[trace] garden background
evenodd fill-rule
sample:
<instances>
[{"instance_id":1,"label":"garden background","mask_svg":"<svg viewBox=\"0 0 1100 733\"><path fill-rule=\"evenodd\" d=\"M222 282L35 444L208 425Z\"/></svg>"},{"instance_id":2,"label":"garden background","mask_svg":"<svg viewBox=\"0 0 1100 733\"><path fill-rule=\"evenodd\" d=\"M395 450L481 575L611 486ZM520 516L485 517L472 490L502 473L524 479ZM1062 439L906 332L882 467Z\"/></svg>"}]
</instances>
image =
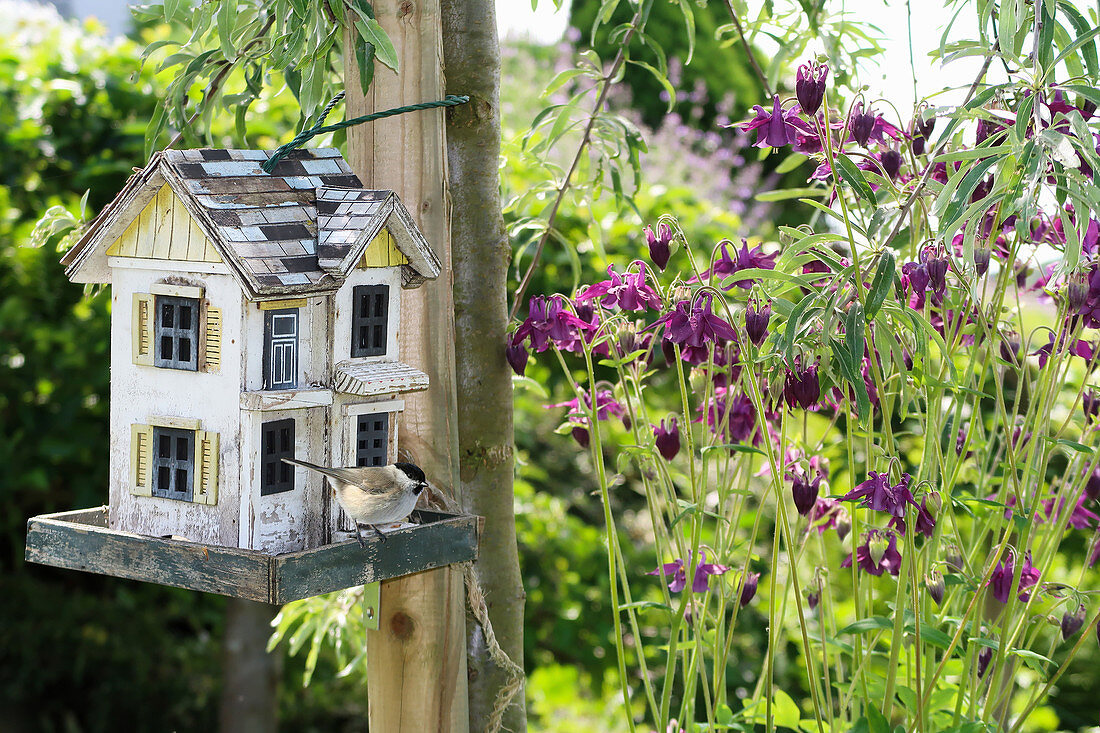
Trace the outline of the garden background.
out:
<instances>
[{"instance_id":1,"label":"garden background","mask_svg":"<svg viewBox=\"0 0 1100 733\"><path fill-rule=\"evenodd\" d=\"M109 293L87 296L65 279L55 248L28 246L35 222L54 204L77 210L87 190L87 211L94 214L112 198L135 167L145 164L144 137L166 83L152 62L139 66L142 48L175 32L151 20L139 21L129 38L113 38L96 24L65 21L49 8L0 1L0 208L0 436L0 537L0 706L6 711L0 729L17 731L196 730L215 728L221 675L224 600L219 597L26 565L22 559L27 516L101 504L105 498ZM728 127L766 97L736 44L715 42L714 29L725 21L714 8L696 8L697 45L689 65L679 16L660 2L655 13L668 13L661 42L670 60L668 75L678 100L670 113L665 92L649 74L633 68L613 91L609 105L634 123L649 145L633 212L625 214L609 194L585 209L566 204L556 224L572 245L547 251L528 293L568 292L571 283L599 281L606 267L646 256L643 226L672 213L690 240L713 242L732 235L774 240L779 225L798 226L810 212L757 197L782 186L801 186L812 169L759 155L746 134ZM525 654L529 724L533 730L625 731L616 668L601 507L589 455L558 430L562 411L545 409L572 396L549 360L538 360L516 382L516 513L526 605ZM558 44L505 41L502 89L505 219L517 253L532 244L516 201L545 182L544 163L533 159L523 137L540 110L565 92L541 93L557 73L572 67L585 47L599 3L575 2L569 30ZM289 653L293 640L275 652L284 656L279 709L284 731L365 731L366 705L360 677L344 675L330 649L322 649L305 686L307 655ZM1100 651L1089 645L1026 730L1085 730L1096 722L1096 673ZM297 103L287 91L257 100L248 117L249 145L272 148L289 139L298 115ZM635 491L614 497L627 565L653 567L642 518L646 500ZM744 659L745 686L766 637L766 615L749 610L733 659ZM240 146L230 119L215 126L218 144ZM798 674L779 665L778 686L799 690ZM793 73L779 79L788 94L793 88ZM606 53L608 40L597 37L596 48Z\"/></svg>"}]
</instances>

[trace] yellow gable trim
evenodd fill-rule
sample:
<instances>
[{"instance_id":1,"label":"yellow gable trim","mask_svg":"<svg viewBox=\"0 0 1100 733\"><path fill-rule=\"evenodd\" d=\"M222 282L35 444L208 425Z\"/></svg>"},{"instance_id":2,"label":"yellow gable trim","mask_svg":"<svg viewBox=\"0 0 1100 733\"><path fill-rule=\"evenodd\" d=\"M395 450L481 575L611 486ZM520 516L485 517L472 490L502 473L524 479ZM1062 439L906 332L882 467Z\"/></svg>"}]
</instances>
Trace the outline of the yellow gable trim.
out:
<instances>
[{"instance_id":1,"label":"yellow gable trim","mask_svg":"<svg viewBox=\"0 0 1100 733\"><path fill-rule=\"evenodd\" d=\"M173 260L220 263L224 261L174 193L166 183L114 243L107 250L106 255L148 259Z\"/></svg>"},{"instance_id":2,"label":"yellow gable trim","mask_svg":"<svg viewBox=\"0 0 1100 733\"><path fill-rule=\"evenodd\" d=\"M409 260L398 248L394 238L387 229L383 228L367 246L358 266L361 269L380 267L389 267L409 264Z\"/></svg>"}]
</instances>

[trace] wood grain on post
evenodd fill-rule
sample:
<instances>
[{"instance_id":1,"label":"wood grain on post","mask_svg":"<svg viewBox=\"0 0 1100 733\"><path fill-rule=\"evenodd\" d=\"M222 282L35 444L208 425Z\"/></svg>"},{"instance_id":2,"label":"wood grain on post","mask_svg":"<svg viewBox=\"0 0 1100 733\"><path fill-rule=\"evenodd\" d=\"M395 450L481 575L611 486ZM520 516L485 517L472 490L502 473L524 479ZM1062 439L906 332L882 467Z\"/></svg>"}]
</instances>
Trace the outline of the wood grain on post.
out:
<instances>
[{"instance_id":1,"label":"wood grain on post","mask_svg":"<svg viewBox=\"0 0 1100 733\"><path fill-rule=\"evenodd\" d=\"M348 129L348 162L367 188L395 190L444 264L439 280L402 294L400 360L428 373L431 385L428 391L407 396L398 437L399 448L415 457L435 485L450 488L458 485L458 447L451 260L446 182L443 110L436 109L405 114ZM368 647L370 729L381 731L468 731L468 719L463 578L458 570L447 568L382 582L380 630L369 634ZM441 24L438 0L376 0L373 5L377 20L393 41L400 63L399 75L377 62L374 81L365 99L361 91L352 37L346 38L345 68L347 116L352 117L407 104L442 99L444 93Z\"/></svg>"}]
</instances>

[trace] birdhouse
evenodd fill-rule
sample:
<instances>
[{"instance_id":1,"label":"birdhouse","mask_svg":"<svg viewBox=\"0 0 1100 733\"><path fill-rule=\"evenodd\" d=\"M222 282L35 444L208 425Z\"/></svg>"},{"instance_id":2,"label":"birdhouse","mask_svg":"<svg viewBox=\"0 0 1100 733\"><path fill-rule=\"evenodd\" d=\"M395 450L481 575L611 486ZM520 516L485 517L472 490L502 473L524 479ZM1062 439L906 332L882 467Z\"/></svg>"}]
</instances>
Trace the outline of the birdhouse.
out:
<instances>
[{"instance_id":1,"label":"birdhouse","mask_svg":"<svg viewBox=\"0 0 1100 733\"><path fill-rule=\"evenodd\" d=\"M344 575L324 568L342 587L475 557L476 518L422 511L420 526L395 531L393 547L373 542L365 552L346 538L354 528L320 475L285 463L287 457L330 466L381 466L396 461L398 427L406 394L428 389L428 375L398 359L401 330L401 289L417 288L439 276L442 265L395 192L365 189L336 149L293 150L268 173L261 168L271 153L257 150L169 150L158 153L130 181L62 260L72 282L111 284L112 294L109 488L107 508L33 518L28 537L27 559L278 602L334 589L331 581L288 591L278 574L289 565L305 578L327 563L346 563ZM249 576L233 563L255 563L254 591L218 586L218 575ZM379 568L380 556L390 554L393 573Z\"/></svg>"}]
</instances>

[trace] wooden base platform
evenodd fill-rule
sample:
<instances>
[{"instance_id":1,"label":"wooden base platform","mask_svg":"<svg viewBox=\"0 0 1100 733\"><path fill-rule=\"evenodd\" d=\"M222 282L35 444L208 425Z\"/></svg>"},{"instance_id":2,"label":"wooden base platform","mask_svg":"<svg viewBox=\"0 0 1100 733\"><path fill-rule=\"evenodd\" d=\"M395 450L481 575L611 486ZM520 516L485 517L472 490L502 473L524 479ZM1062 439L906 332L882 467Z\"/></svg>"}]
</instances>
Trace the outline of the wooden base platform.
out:
<instances>
[{"instance_id":1,"label":"wooden base platform","mask_svg":"<svg viewBox=\"0 0 1100 733\"><path fill-rule=\"evenodd\" d=\"M420 524L386 532L386 542L364 530L367 547L362 549L354 539L296 552L270 555L259 551L206 545L182 540L156 538L108 529L108 507L102 507L37 516L29 519L25 560L30 562L225 595L254 601L281 604L345 588L425 571L453 563L476 560L478 545L478 517L417 510L412 519Z\"/></svg>"}]
</instances>

